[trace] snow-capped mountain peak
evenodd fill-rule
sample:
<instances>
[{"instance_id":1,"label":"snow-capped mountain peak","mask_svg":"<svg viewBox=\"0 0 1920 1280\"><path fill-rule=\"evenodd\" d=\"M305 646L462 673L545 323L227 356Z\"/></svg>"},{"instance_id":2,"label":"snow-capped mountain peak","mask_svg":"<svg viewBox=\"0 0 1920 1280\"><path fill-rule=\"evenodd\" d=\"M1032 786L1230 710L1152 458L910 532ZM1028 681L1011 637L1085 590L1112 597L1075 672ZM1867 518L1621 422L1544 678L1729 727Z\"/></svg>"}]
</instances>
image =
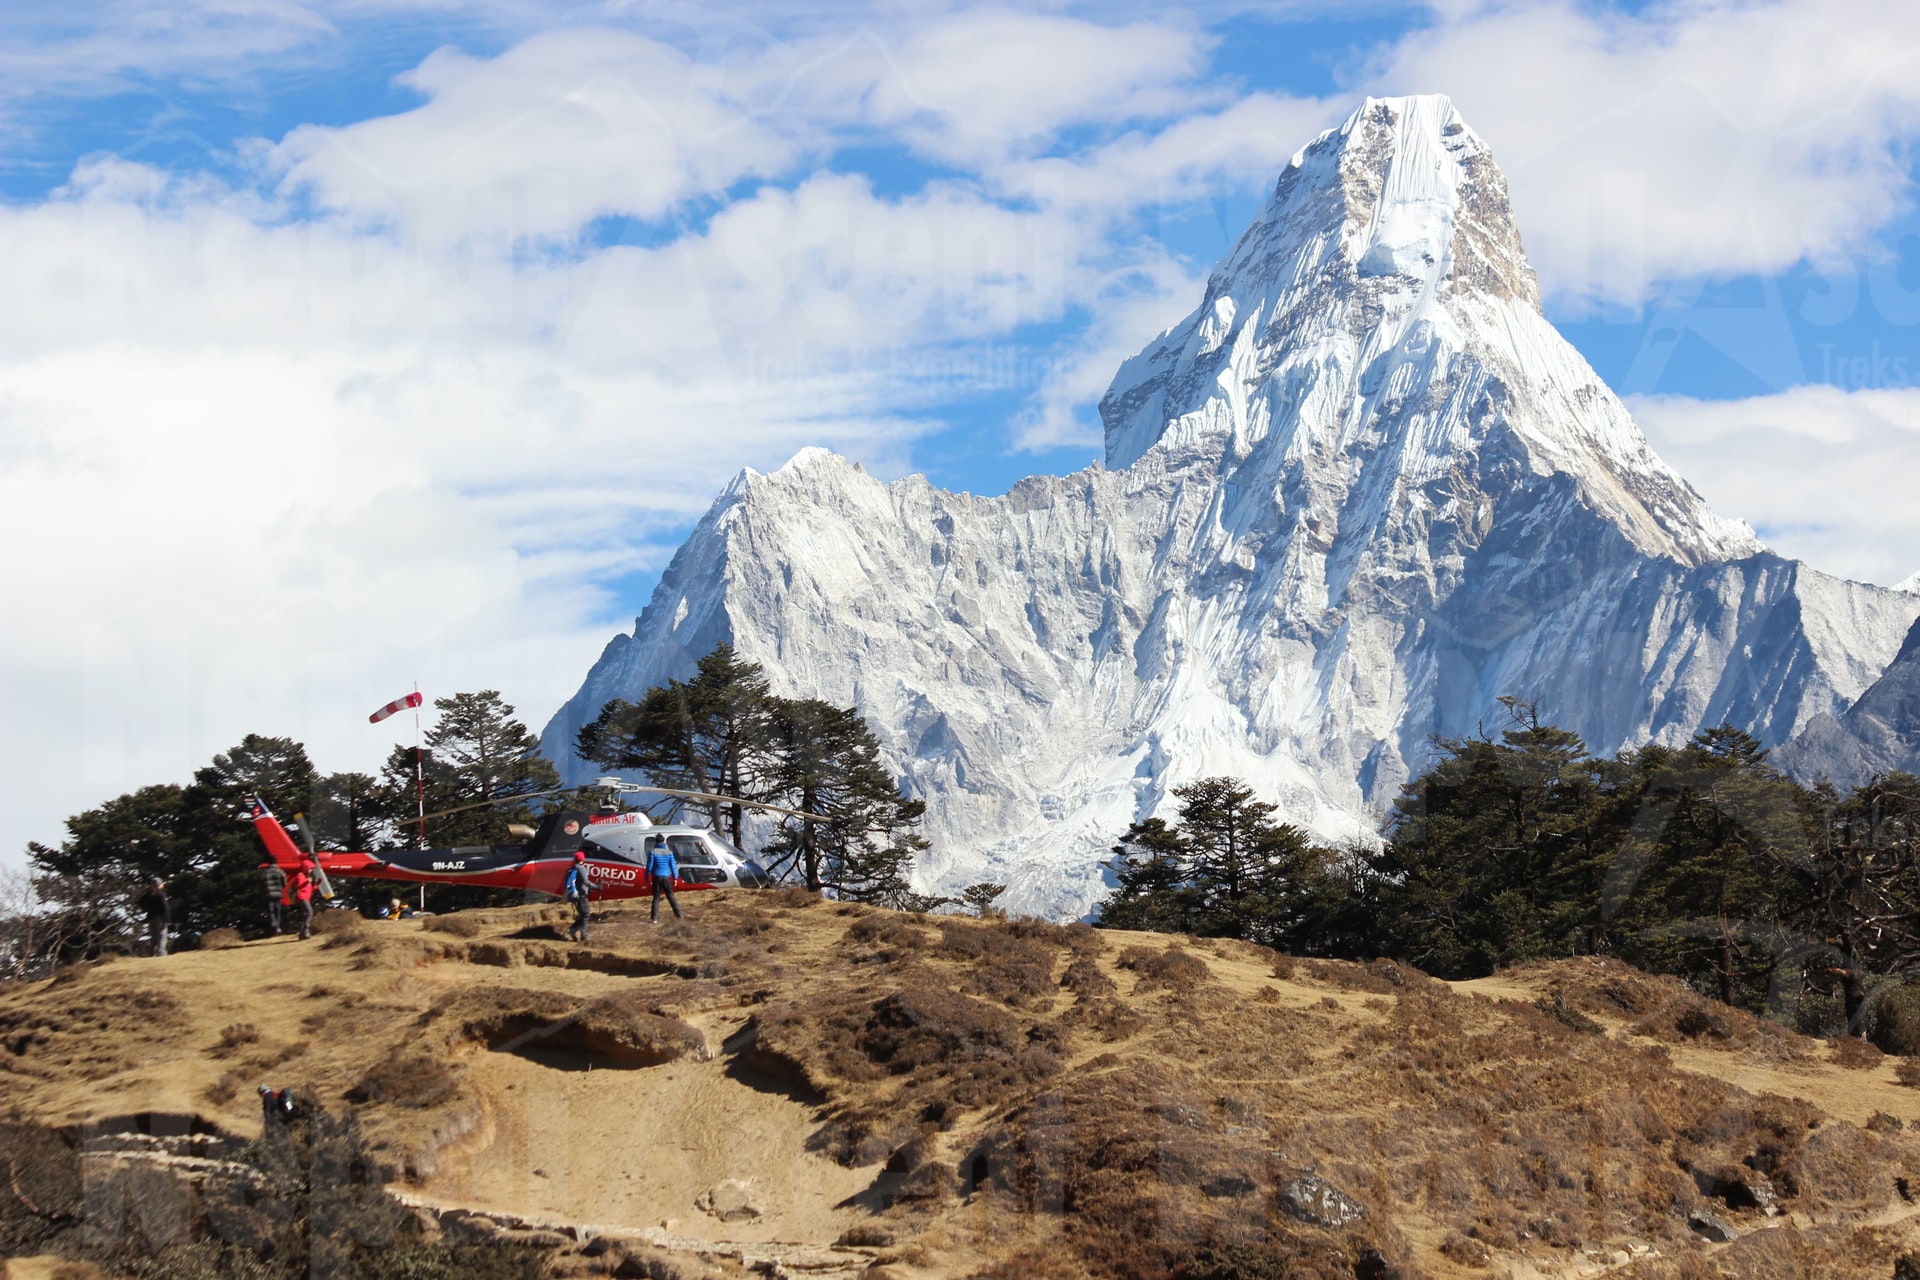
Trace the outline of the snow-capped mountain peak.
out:
<instances>
[{"instance_id":1,"label":"snow-capped mountain peak","mask_svg":"<svg viewBox=\"0 0 1920 1280\"><path fill-rule=\"evenodd\" d=\"M1420 492L1458 470L1463 456L1504 449L1536 477L1563 474L1641 550L1691 565L1759 551L1751 529L1719 516L1657 456L1618 399L1543 317L1500 173L1489 150L1443 96L1373 99L1296 155L1251 227L1212 275L1199 308L1122 366L1102 403L1108 468L1126 468L1157 447L1175 464L1195 457L1233 473L1247 489L1273 486L1323 525L1334 520L1372 542L1395 511L1418 510Z\"/></svg>"},{"instance_id":2,"label":"snow-capped mountain peak","mask_svg":"<svg viewBox=\"0 0 1920 1280\"><path fill-rule=\"evenodd\" d=\"M1024 480L1000 499L942 492L917 476L886 485L826 451L808 450L771 474L742 473L678 553L631 637L618 637L547 731L547 750L568 762L573 732L607 701L684 674L718 640L766 666L776 692L860 705L909 790L928 801L927 888L1005 881L1009 909L1078 915L1105 893L1099 863L1130 821L1166 809L1174 786L1210 774L1235 774L1324 838L1366 837L1440 736L1501 724L1500 696L1517 695L1603 752L1731 721L1773 746L1846 707L1883 674L1920 609L1920 596L1837 580L1768 553L1747 527L1719 516L1655 454L1618 400L1544 318L1493 155L1443 97L1373 99L1296 155L1253 224L1212 274L1195 312L1123 364L1103 402L1107 467Z\"/></svg>"}]
</instances>

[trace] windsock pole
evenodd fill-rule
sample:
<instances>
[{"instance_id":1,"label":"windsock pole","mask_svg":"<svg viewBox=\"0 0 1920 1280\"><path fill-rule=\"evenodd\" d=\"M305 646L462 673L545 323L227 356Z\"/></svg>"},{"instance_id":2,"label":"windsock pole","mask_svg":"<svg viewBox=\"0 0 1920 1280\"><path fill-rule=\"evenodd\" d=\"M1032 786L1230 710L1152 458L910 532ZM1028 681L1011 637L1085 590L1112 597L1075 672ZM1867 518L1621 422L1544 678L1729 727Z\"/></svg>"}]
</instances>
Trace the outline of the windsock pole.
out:
<instances>
[{"instance_id":1,"label":"windsock pole","mask_svg":"<svg viewBox=\"0 0 1920 1280\"><path fill-rule=\"evenodd\" d=\"M416 727L416 784L419 848L424 850L426 846L424 804L423 755L423 739L421 725L419 688L416 680L414 693L413 710ZM424 881L419 888L419 909L424 912Z\"/></svg>"}]
</instances>

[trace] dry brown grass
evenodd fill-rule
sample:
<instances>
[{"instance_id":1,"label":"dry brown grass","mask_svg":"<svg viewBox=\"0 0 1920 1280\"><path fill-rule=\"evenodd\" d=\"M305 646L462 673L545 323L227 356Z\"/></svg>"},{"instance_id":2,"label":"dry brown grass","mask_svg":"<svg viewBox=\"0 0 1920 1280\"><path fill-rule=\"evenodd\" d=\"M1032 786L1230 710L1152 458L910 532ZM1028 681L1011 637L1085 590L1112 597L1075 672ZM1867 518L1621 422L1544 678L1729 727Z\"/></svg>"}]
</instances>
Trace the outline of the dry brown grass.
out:
<instances>
[{"instance_id":1,"label":"dry brown grass","mask_svg":"<svg viewBox=\"0 0 1920 1280\"><path fill-rule=\"evenodd\" d=\"M429 916L423 919L422 926L424 931L464 938L478 937L489 931L489 923L481 912L458 912L453 914Z\"/></svg>"},{"instance_id":2,"label":"dry brown grass","mask_svg":"<svg viewBox=\"0 0 1920 1280\"><path fill-rule=\"evenodd\" d=\"M105 1078L136 1065L153 1045L164 1043L178 1029L183 1008L177 998L157 986L127 986L102 984L97 966L75 966L64 972L70 976L30 987L0 1010L0 1068L39 1078L93 1080Z\"/></svg>"},{"instance_id":3,"label":"dry brown grass","mask_svg":"<svg viewBox=\"0 0 1920 1280\"><path fill-rule=\"evenodd\" d=\"M208 931L200 936L198 947L203 950L218 950L244 945L244 938L237 930L230 928L217 928Z\"/></svg>"},{"instance_id":4,"label":"dry brown grass","mask_svg":"<svg viewBox=\"0 0 1920 1280\"><path fill-rule=\"evenodd\" d=\"M1800 1102L1745 1093L1697 1064L1781 1068L1767 1078L1854 1082L1868 1073L1835 1070L1823 1047L1611 962L1566 961L1504 973L1483 999L1389 962L1360 965L1284 957L1241 943L1197 943L1042 924L908 916L791 893L689 895L689 922L647 927L643 908L611 903L588 948L555 941L551 908L474 913L456 930L369 927L346 951L299 952L306 970L259 1006L202 1022L185 1052L227 1054L224 1107L258 1079L299 1083L315 1055L270 1068L273 1055L320 1042L339 1055L327 1096L351 1095L394 1163L435 1177L420 1151L526 1092L501 1094L484 1072L627 1066L619 1090L642 1108L657 1077L699 1078L706 1026L720 1073L808 1109L812 1150L863 1172L874 1233L896 1270L1001 1276L1243 1280L1474 1274L1552 1274L1586 1251L1650 1245L1661 1253L1618 1272L1655 1278L1787 1275L1883 1280L1891 1235L1873 1268L1861 1230L1920 1186L1920 1142L1891 1115L1860 1130ZM123 1023L180 1025L185 1007L143 1016L129 998L165 966L129 963L63 984L0 994L0 1027L27 1037L24 1063L81 1062L96 1005ZM1285 1192L1309 1171L1364 1208L1361 1220L1330 1228L1289 1216ZM1735 1246L1704 1252L1686 1219L1707 1207L1750 1233ZM197 960L210 966L283 965L293 952L267 947ZM1813 1229L1765 1219L1753 1202L1762 1191ZM1 1033L0 1071L22 1076Z\"/></svg>"}]
</instances>

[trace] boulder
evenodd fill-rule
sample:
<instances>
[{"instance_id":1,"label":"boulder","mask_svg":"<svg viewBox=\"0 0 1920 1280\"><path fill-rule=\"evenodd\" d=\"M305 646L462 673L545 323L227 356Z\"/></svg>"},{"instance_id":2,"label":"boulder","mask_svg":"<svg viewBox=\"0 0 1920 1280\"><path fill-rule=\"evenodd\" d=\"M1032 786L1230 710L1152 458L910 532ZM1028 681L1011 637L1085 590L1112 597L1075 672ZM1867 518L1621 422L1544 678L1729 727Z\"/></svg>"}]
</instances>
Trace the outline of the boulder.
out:
<instances>
[{"instance_id":1,"label":"boulder","mask_svg":"<svg viewBox=\"0 0 1920 1280\"><path fill-rule=\"evenodd\" d=\"M729 1179L716 1184L696 1198L696 1207L724 1222L752 1221L764 1216L764 1209L756 1201L749 1182L737 1179Z\"/></svg>"},{"instance_id":2,"label":"boulder","mask_svg":"<svg viewBox=\"0 0 1920 1280\"><path fill-rule=\"evenodd\" d=\"M1329 1182L1310 1172L1294 1180L1280 1194L1280 1206L1285 1213L1301 1221L1324 1227L1344 1227L1366 1216L1364 1208Z\"/></svg>"},{"instance_id":3,"label":"boulder","mask_svg":"<svg viewBox=\"0 0 1920 1280\"><path fill-rule=\"evenodd\" d=\"M1704 1210L1695 1210L1689 1214L1688 1225L1696 1233L1712 1242L1723 1243L1738 1239L1740 1234L1733 1226L1710 1211Z\"/></svg>"}]
</instances>

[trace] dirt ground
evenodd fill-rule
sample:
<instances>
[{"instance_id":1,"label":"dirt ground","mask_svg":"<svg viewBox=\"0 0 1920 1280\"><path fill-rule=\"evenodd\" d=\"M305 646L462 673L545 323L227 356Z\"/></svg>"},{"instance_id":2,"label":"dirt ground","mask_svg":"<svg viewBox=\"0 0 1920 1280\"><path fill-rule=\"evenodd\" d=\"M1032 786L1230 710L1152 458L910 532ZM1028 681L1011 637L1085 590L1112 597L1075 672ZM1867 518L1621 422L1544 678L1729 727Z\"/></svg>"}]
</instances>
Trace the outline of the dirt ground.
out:
<instances>
[{"instance_id":1,"label":"dirt ground","mask_svg":"<svg viewBox=\"0 0 1920 1280\"><path fill-rule=\"evenodd\" d=\"M1296 1275L1501 1276L1889 1275L1896 1254L1918 1246L1920 1092L1897 1084L1890 1058L1844 1067L1829 1049L1608 961L1563 961L1449 986L1393 965L1295 961L1244 944L905 916L775 894L709 894L690 903L689 922L652 927L633 909L601 912L591 947L563 941L564 908L536 906L429 921L370 922L305 943L283 938L153 960L118 960L0 991L0 1090L14 1115L88 1131L141 1122L258 1133L257 1085L296 1086L330 1109L353 1111L398 1192L413 1202L649 1240L691 1260L876 1277L1147 1275L1190 1257L1285 1253ZM1300 1217L1286 1196L1318 1177L1357 1206L1351 1226ZM1738 1229L1739 1241L1714 1244L1687 1223L1702 1208ZM15 1260L11 1276L50 1274L43 1260ZM1778 1203L1746 1204L1750 1181ZM746 1202L723 1218L709 1198Z\"/></svg>"}]
</instances>

